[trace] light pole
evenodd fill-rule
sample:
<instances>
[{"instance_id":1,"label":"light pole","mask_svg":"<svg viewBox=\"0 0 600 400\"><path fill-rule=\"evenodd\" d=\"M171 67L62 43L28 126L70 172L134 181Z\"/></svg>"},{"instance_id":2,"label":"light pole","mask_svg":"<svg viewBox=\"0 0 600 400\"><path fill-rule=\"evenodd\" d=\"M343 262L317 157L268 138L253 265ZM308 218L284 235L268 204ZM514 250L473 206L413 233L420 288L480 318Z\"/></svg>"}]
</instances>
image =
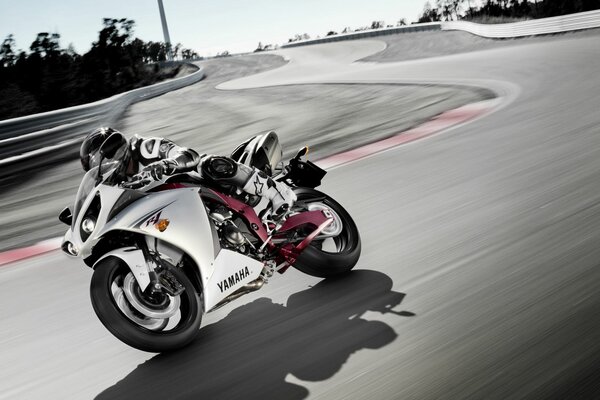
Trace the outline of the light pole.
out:
<instances>
[{"instance_id":1,"label":"light pole","mask_svg":"<svg viewBox=\"0 0 600 400\"><path fill-rule=\"evenodd\" d=\"M161 20L164 37L165 42L167 47L167 59L172 62L173 58L173 57L171 49L171 43L168 28L165 14L162 0L158 0L159 9Z\"/></svg>"}]
</instances>

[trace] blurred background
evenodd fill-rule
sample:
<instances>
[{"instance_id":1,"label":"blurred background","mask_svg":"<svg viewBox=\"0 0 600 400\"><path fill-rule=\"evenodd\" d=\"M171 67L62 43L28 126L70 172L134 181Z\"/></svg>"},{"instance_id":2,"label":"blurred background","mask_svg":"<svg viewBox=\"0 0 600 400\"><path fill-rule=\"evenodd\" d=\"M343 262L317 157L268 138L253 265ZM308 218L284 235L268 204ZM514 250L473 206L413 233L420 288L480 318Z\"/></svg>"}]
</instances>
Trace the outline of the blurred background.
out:
<instances>
[{"instance_id":1,"label":"blurred background","mask_svg":"<svg viewBox=\"0 0 600 400\"><path fill-rule=\"evenodd\" d=\"M600 394L598 299L600 220L599 164L600 54L598 0L560 1L556 0L320 1L173 1L33 2L29 0L1 5L0 32L0 250L5 257L0 267L1 371L0 398L254 398L597 398ZM492 104L484 115L440 135L333 169L325 179L323 189L341 202L355 218L363 237L363 256L349 280L324 283L293 270L264 289L206 316L199 338L186 351L155 356L130 349L112 337L95 318L87 293L91 271L56 251L12 263L21 250L65 233L56 215L72 202L83 174L77 152L83 137L97 126L111 125L129 136L165 137L203 153L229 154L237 144L258 133L276 130L287 158L308 143L313 161L403 133L449 111L474 104Z\"/></svg>"}]
</instances>

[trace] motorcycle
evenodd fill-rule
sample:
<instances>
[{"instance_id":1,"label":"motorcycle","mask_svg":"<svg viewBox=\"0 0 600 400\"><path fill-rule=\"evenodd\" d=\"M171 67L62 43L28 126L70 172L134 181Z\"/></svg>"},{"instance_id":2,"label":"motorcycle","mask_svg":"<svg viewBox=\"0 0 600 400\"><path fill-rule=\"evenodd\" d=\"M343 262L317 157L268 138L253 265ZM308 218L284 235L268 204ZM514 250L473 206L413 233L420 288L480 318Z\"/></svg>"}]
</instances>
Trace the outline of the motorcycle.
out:
<instances>
[{"instance_id":1,"label":"motorcycle","mask_svg":"<svg viewBox=\"0 0 600 400\"><path fill-rule=\"evenodd\" d=\"M134 190L125 187L127 167L110 137L101 145L99 165L89 170L82 179L72 210L68 207L60 213L59 220L69 225L60 248L68 255L81 258L93 271L90 287L91 305L103 325L119 340L142 351L163 352L180 348L190 343L197 336L203 314L214 310L244 295L258 290L276 274L283 274L290 266L315 277L328 278L348 273L358 261L361 250L361 239L356 225L347 211L330 196L316 190L326 172L305 158L309 147L304 147L285 165L281 164L282 150L276 134L271 132L243 142L230 156L237 161L257 168L292 187L298 198L282 221L269 218L269 205L257 214L262 205L260 197L242 193L234 188L208 182L195 172L170 176L160 181L144 182L142 187Z\"/></svg>"}]
</instances>

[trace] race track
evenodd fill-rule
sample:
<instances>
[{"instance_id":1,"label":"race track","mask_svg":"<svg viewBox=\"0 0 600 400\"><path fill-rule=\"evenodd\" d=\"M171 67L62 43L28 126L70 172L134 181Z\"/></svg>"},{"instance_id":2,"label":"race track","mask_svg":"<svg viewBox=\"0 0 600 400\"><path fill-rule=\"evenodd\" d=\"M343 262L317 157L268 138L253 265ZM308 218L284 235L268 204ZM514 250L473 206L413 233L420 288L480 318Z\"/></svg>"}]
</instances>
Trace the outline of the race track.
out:
<instances>
[{"instance_id":1,"label":"race track","mask_svg":"<svg viewBox=\"0 0 600 400\"><path fill-rule=\"evenodd\" d=\"M400 62L393 45L384 50L379 40L349 41L280 51L290 62L275 69L220 84L219 89L233 95L274 85L291 88L351 84L441 85L462 90L490 89L500 97L495 112L440 134L333 169L321 188L344 204L356 220L363 238L363 254L355 272L345 279L325 283L292 270L259 291L206 316L199 337L191 346L172 354L154 355L132 350L112 337L94 316L87 293L91 271L57 252L0 268L0 374L0 399L132 399L233 399L437 399L600 398L600 207L600 32L593 32L513 41L496 48ZM157 107L170 97L162 96L159 104L140 103L139 107ZM403 41L401 34L384 40ZM376 52L367 62L355 62ZM135 120L135 107L127 118Z\"/></svg>"}]
</instances>

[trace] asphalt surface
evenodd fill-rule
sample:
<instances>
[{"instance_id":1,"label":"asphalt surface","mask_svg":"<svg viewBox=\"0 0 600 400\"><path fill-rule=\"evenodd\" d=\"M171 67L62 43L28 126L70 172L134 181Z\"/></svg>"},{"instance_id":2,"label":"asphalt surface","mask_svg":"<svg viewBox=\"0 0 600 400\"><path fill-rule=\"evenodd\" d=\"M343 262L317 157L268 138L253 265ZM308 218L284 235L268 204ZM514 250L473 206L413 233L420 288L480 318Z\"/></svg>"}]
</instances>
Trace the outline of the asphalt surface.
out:
<instances>
[{"instance_id":1,"label":"asphalt surface","mask_svg":"<svg viewBox=\"0 0 600 400\"><path fill-rule=\"evenodd\" d=\"M363 254L355 272L340 281L322 282L292 270L259 291L206 316L198 340L178 353L156 355L141 353L116 341L94 317L86 292L91 272L57 253L0 268L1 362L0 398L97 398L102 399L135 398L427 399L600 398L600 299L596 292L600 284L600 119L599 36L593 32L520 42L500 48L397 63L390 52L385 63L352 63L382 48L376 41L355 41L281 51L291 62L280 68L219 86L223 89L311 83L426 83L472 85L493 89L503 104L493 114L437 135L330 171L322 188L345 205L355 219L363 237Z\"/></svg>"},{"instance_id":2,"label":"asphalt surface","mask_svg":"<svg viewBox=\"0 0 600 400\"><path fill-rule=\"evenodd\" d=\"M451 85L444 86L388 85L299 85L229 92L215 89L216 85L231 79L282 66L286 63L281 56L261 55L210 60L201 63L207 77L199 83L132 106L117 127L129 136L138 135L167 137L182 145L193 147L202 154L229 154L240 143L256 134L271 130L277 131L289 157L302 146L310 143L312 157L322 157L395 134L422 122L443 111L493 96L489 90ZM48 167L38 171L25 181L5 188L0 194L0 224L6 228L0 232L0 251L35 243L43 239L62 235L65 229L55 218L63 208L72 202L83 173L78 160L61 165ZM378 48L383 49L383 44L379 41Z\"/></svg>"}]
</instances>

